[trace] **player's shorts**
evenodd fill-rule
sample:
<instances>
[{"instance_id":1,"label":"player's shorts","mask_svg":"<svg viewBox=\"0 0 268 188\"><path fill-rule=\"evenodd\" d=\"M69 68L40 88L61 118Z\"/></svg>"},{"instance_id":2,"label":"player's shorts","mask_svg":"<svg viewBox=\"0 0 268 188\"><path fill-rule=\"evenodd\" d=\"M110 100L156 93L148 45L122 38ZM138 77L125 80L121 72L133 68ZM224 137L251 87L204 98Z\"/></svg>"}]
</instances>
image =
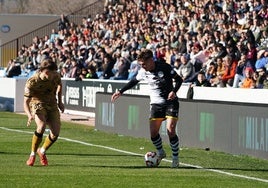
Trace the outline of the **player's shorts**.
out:
<instances>
[{"instance_id":1,"label":"player's shorts","mask_svg":"<svg viewBox=\"0 0 268 188\"><path fill-rule=\"evenodd\" d=\"M31 111L34 114L41 114L45 116L47 120L47 122L52 122L58 124L60 124L60 114L57 106L51 106L46 104L40 103L32 103L31 105L30 103Z\"/></svg>"},{"instance_id":2,"label":"player's shorts","mask_svg":"<svg viewBox=\"0 0 268 188\"><path fill-rule=\"evenodd\" d=\"M173 100L171 101L167 101L166 103L162 104L151 104L150 109L150 119L167 118L167 117L178 118L179 110L179 101L177 100Z\"/></svg>"}]
</instances>

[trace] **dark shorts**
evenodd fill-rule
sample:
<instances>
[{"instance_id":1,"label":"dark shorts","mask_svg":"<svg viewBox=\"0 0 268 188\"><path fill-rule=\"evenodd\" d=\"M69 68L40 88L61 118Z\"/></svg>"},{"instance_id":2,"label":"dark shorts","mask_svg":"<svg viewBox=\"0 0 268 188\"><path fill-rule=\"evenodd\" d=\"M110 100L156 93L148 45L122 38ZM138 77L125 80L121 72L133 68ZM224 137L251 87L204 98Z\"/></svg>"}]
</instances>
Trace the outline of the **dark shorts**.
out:
<instances>
[{"instance_id":1,"label":"dark shorts","mask_svg":"<svg viewBox=\"0 0 268 188\"><path fill-rule=\"evenodd\" d=\"M178 118L179 110L179 104L178 100L175 100L171 101L167 101L166 103L162 104L151 104L150 109L150 119L165 118L170 117L174 118Z\"/></svg>"},{"instance_id":2,"label":"dark shorts","mask_svg":"<svg viewBox=\"0 0 268 188\"><path fill-rule=\"evenodd\" d=\"M31 113L34 114L38 114L46 116L47 122L52 122L56 124L60 125L60 113L58 109L57 105L51 106L46 104L38 103L33 103L29 106L31 106Z\"/></svg>"}]
</instances>

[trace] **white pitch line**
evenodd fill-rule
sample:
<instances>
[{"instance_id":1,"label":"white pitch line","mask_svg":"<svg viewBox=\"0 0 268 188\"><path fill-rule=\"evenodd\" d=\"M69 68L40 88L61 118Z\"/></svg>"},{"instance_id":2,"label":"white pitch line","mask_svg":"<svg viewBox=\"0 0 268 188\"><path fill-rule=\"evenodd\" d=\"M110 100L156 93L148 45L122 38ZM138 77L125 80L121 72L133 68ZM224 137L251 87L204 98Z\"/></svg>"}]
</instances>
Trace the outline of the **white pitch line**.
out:
<instances>
[{"instance_id":1,"label":"white pitch line","mask_svg":"<svg viewBox=\"0 0 268 188\"><path fill-rule=\"evenodd\" d=\"M250 180L260 181L261 182L268 183L268 180L249 176L242 175L236 174L231 173L220 170L212 169L208 169L201 166L194 165L183 163L180 162L180 166L181 165L198 169L202 169L204 170L213 172L223 174L230 176L242 178ZM106 146L93 144L77 140L61 137L59 137L59 139L67 141L84 145L89 146L95 147L102 148L118 152L132 155L139 156L143 156L143 154L140 154L123 150L118 149ZM22 133L33 134L33 132L19 130L6 128L7 127L0 127L0 129L8 131L17 132ZM163 159L163 161L169 162L173 162L171 160Z\"/></svg>"}]
</instances>

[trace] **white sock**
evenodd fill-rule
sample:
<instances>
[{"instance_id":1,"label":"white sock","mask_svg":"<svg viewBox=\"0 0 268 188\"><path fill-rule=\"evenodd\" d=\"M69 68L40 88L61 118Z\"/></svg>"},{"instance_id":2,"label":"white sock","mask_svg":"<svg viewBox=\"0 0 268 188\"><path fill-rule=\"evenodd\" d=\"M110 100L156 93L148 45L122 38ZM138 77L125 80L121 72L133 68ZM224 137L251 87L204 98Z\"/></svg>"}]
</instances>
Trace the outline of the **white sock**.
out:
<instances>
[{"instance_id":1,"label":"white sock","mask_svg":"<svg viewBox=\"0 0 268 188\"><path fill-rule=\"evenodd\" d=\"M43 155L45 153L45 149L42 147L41 147L40 151Z\"/></svg>"},{"instance_id":2,"label":"white sock","mask_svg":"<svg viewBox=\"0 0 268 188\"><path fill-rule=\"evenodd\" d=\"M35 156L36 154L36 153L32 151L30 155L31 156Z\"/></svg>"}]
</instances>

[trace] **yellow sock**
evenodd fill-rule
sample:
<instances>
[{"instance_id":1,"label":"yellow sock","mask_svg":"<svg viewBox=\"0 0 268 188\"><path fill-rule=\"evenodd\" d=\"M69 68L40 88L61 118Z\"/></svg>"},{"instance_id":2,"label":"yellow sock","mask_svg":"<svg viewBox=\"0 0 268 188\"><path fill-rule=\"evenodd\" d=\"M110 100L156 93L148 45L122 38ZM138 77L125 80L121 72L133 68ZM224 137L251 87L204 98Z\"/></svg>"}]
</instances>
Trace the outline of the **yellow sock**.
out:
<instances>
[{"instance_id":1,"label":"yellow sock","mask_svg":"<svg viewBox=\"0 0 268 188\"><path fill-rule=\"evenodd\" d=\"M36 152L38 148L38 147L42 141L42 134L40 134L36 132L35 133L32 138L32 147L31 148L32 152Z\"/></svg>"},{"instance_id":2,"label":"yellow sock","mask_svg":"<svg viewBox=\"0 0 268 188\"><path fill-rule=\"evenodd\" d=\"M52 140L49 135L46 137L46 138L42 147L45 151L51 147L51 146L55 141Z\"/></svg>"}]
</instances>

